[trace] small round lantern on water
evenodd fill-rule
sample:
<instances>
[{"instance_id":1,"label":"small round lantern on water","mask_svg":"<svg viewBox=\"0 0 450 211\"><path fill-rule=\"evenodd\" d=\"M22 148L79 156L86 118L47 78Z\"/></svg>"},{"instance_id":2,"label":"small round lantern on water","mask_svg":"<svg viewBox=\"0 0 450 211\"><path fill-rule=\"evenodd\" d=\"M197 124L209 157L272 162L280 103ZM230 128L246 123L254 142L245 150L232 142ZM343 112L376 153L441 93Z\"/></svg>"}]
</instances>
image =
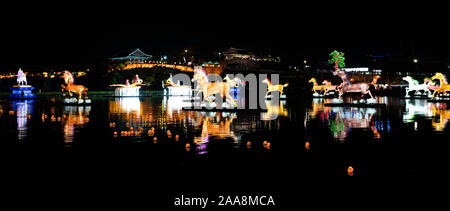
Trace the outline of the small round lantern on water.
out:
<instances>
[{"instance_id":1,"label":"small round lantern on water","mask_svg":"<svg viewBox=\"0 0 450 211\"><path fill-rule=\"evenodd\" d=\"M267 148L269 150L271 147L271 143L269 142L267 142L266 146L266 150Z\"/></svg>"},{"instance_id":2,"label":"small round lantern on water","mask_svg":"<svg viewBox=\"0 0 450 211\"><path fill-rule=\"evenodd\" d=\"M310 148L310 143L309 142L305 142L305 149L309 150Z\"/></svg>"},{"instance_id":3,"label":"small round lantern on water","mask_svg":"<svg viewBox=\"0 0 450 211\"><path fill-rule=\"evenodd\" d=\"M354 174L354 170L352 166L349 166L347 170L349 176L353 176Z\"/></svg>"},{"instance_id":4,"label":"small round lantern on water","mask_svg":"<svg viewBox=\"0 0 450 211\"><path fill-rule=\"evenodd\" d=\"M116 136L117 138L118 134L115 130L114 135L115 138Z\"/></svg>"},{"instance_id":5,"label":"small round lantern on water","mask_svg":"<svg viewBox=\"0 0 450 211\"><path fill-rule=\"evenodd\" d=\"M175 137L175 141L179 141L179 135L176 135Z\"/></svg>"},{"instance_id":6,"label":"small round lantern on water","mask_svg":"<svg viewBox=\"0 0 450 211\"><path fill-rule=\"evenodd\" d=\"M263 146L265 149L268 142L267 141L263 141Z\"/></svg>"},{"instance_id":7,"label":"small round lantern on water","mask_svg":"<svg viewBox=\"0 0 450 211\"><path fill-rule=\"evenodd\" d=\"M153 139L153 143L155 143L156 145L157 141L157 137L154 137Z\"/></svg>"},{"instance_id":8,"label":"small round lantern on water","mask_svg":"<svg viewBox=\"0 0 450 211\"><path fill-rule=\"evenodd\" d=\"M185 147L186 149L186 151L190 151L190 144L188 142Z\"/></svg>"},{"instance_id":9,"label":"small round lantern on water","mask_svg":"<svg viewBox=\"0 0 450 211\"><path fill-rule=\"evenodd\" d=\"M251 147L251 142L249 140L246 144L247 148L250 149Z\"/></svg>"}]
</instances>

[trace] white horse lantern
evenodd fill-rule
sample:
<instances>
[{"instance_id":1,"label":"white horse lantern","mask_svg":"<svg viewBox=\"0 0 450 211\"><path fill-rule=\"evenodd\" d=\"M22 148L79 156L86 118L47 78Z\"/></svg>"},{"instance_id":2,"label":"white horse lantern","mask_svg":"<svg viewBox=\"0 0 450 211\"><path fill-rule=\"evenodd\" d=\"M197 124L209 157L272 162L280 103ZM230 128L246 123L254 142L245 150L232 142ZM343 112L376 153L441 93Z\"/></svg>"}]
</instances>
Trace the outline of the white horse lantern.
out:
<instances>
[{"instance_id":1,"label":"white horse lantern","mask_svg":"<svg viewBox=\"0 0 450 211\"><path fill-rule=\"evenodd\" d=\"M27 85L26 75L23 72L21 68L19 68L18 73L17 81L18 85Z\"/></svg>"}]
</instances>

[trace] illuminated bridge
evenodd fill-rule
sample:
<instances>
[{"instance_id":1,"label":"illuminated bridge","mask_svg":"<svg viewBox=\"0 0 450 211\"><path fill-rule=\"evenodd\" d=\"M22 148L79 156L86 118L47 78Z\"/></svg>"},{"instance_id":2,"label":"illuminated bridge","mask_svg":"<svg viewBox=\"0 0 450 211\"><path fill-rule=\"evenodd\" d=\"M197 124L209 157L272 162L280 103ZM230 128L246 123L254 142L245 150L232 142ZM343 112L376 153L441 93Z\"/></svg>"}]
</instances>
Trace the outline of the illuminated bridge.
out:
<instances>
[{"instance_id":1,"label":"illuminated bridge","mask_svg":"<svg viewBox=\"0 0 450 211\"><path fill-rule=\"evenodd\" d=\"M138 48L126 56L120 57L115 57L110 59L113 61L128 61L129 63L124 66L116 68L112 70L126 70L140 68L144 68L163 67L168 68L175 69L186 72L192 72L194 71L193 67L182 65L171 64L157 63L153 63L152 60L153 56L145 53Z\"/></svg>"}]
</instances>

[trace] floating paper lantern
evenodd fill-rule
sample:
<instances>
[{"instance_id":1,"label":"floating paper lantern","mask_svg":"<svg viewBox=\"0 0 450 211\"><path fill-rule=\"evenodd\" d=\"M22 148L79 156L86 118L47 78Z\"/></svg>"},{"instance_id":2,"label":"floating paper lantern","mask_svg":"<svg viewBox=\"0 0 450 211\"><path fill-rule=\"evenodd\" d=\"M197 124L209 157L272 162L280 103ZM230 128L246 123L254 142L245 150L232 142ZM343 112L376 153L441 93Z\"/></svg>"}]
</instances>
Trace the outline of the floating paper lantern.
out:
<instances>
[{"instance_id":1,"label":"floating paper lantern","mask_svg":"<svg viewBox=\"0 0 450 211\"><path fill-rule=\"evenodd\" d=\"M115 138L116 136L117 138L118 134L115 130L114 135Z\"/></svg>"},{"instance_id":2,"label":"floating paper lantern","mask_svg":"<svg viewBox=\"0 0 450 211\"><path fill-rule=\"evenodd\" d=\"M186 149L186 151L190 151L190 144L188 142L185 147Z\"/></svg>"},{"instance_id":3,"label":"floating paper lantern","mask_svg":"<svg viewBox=\"0 0 450 211\"><path fill-rule=\"evenodd\" d=\"M269 141L266 145L266 149L268 149L268 151L271 147L271 143Z\"/></svg>"},{"instance_id":4,"label":"floating paper lantern","mask_svg":"<svg viewBox=\"0 0 450 211\"><path fill-rule=\"evenodd\" d=\"M305 142L305 149L309 150L310 148L310 143L309 142Z\"/></svg>"},{"instance_id":5,"label":"floating paper lantern","mask_svg":"<svg viewBox=\"0 0 450 211\"><path fill-rule=\"evenodd\" d=\"M251 147L251 142L249 140L246 144L247 148L250 149Z\"/></svg>"},{"instance_id":6,"label":"floating paper lantern","mask_svg":"<svg viewBox=\"0 0 450 211\"><path fill-rule=\"evenodd\" d=\"M267 141L263 141L263 147L266 148L268 142Z\"/></svg>"},{"instance_id":7,"label":"floating paper lantern","mask_svg":"<svg viewBox=\"0 0 450 211\"><path fill-rule=\"evenodd\" d=\"M354 174L354 170L352 166L349 166L347 170L349 176L353 176Z\"/></svg>"},{"instance_id":8,"label":"floating paper lantern","mask_svg":"<svg viewBox=\"0 0 450 211\"><path fill-rule=\"evenodd\" d=\"M157 137L154 137L153 139L153 143L155 143L156 145L157 141Z\"/></svg>"}]
</instances>

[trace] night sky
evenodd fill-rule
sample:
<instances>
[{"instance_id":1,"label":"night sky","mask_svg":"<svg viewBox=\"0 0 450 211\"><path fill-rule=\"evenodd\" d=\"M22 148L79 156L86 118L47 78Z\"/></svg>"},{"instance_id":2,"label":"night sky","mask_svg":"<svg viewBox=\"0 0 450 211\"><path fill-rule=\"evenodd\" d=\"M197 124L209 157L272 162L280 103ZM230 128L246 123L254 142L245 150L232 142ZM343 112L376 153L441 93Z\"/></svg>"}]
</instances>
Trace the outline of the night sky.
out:
<instances>
[{"instance_id":1,"label":"night sky","mask_svg":"<svg viewBox=\"0 0 450 211\"><path fill-rule=\"evenodd\" d=\"M337 49L346 53L348 62L357 63L364 60L368 54L384 54L414 56L429 60L442 60L450 57L450 50L445 13L439 10L439 5L393 5L380 2L372 5L336 4L321 5L299 4L275 4L275 2L257 2L244 4L240 2L223 2L219 4L203 4L199 5L174 3L167 4L125 2L118 4L93 5L88 3L66 3L59 5L45 3L14 5L1 14L2 37L0 71L10 71L22 66L36 65L50 67L55 66L86 65L104 60L126 50L139 48L157 57L161 54L171 55L186 48L192 49L199 55L211 55L213 51L223 51L230 47L245 48L258 54L270 54L281 57L286 62L297 63L305 59L326 60L330 51Z\"/></svg>"}]
</instances>

